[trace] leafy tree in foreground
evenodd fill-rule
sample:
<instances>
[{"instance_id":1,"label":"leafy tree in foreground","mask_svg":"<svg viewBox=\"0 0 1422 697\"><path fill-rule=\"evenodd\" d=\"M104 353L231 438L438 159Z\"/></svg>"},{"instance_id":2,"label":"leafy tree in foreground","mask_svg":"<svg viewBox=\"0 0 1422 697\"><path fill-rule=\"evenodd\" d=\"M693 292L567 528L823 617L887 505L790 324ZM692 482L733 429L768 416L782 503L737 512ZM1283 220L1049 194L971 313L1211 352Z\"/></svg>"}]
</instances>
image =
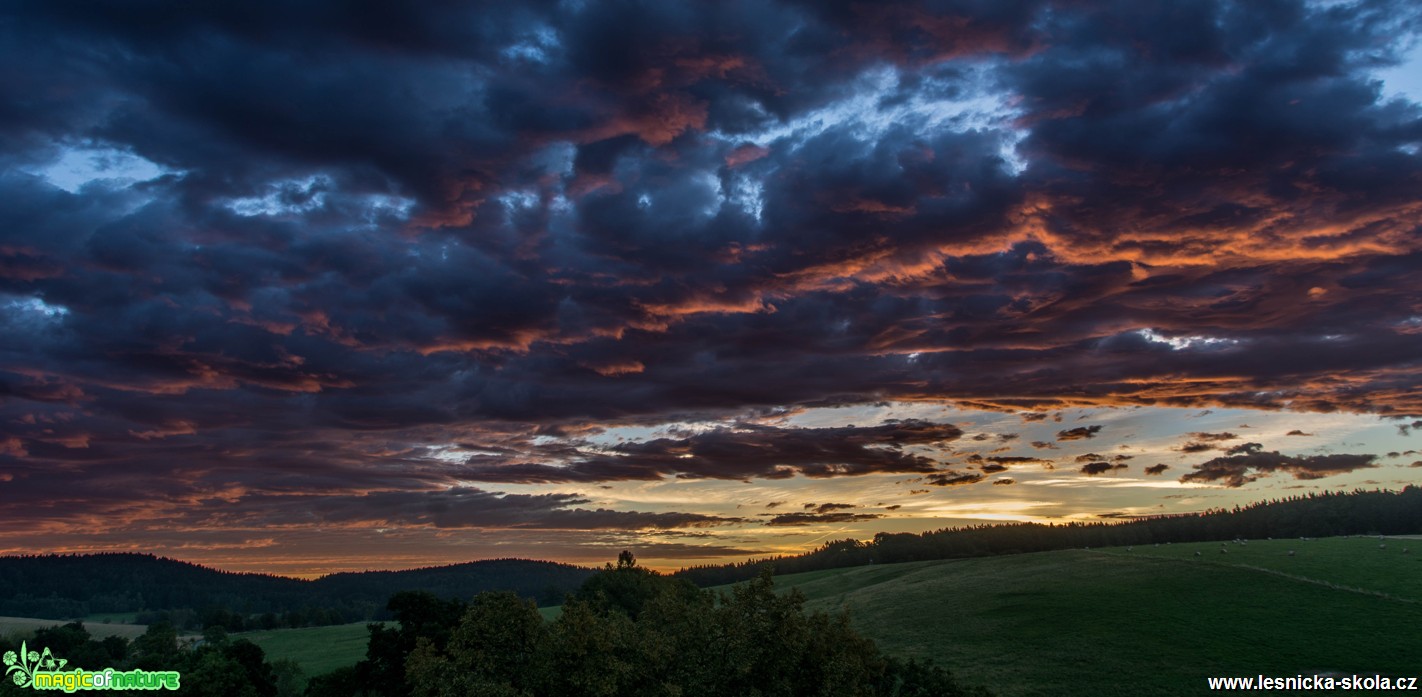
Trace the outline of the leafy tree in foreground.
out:
<instances>
[{"instance_id":1,"label":"leafy tree in foreground","mask_svg":"<svg viewBox=\"0 0 1422 697\"><path fill-rule=\"evenodd\" d=\"M345 696L363 694L379 695L383 697L403 697L410 694L410 688L405 679L406 662L421 638L437 650L442 650L465 612L465 603L458 600L447 600L424 591L407 591L393 595L387 606L398 622L393 627L376 624L369 624L370 635L366 659L360 662L349 676L341 676L317 684L308 690L308 694Z\"/></svg>"},{"instance_id":2,"label":"leafy tree in foreground","mask_svg":"<svg viewBox=\"0 0 1422 697\"><path fill-rule=\"evenodd\" d=\"M800 593L776 594L768 573L722 597L639 567L629 554L590 580L567 603L559 620L545 624L534 605L508 593L483 593L470 604L442 648L435 638L419 636L405 663L406 681L414 697L671 697L688 696L725 697L872 696L915 697L983 694L961 688L948 672L930 665L897 662L882 655L872 641L855 633L845 614L805 613Z\"/></svg>"}]
</instances>

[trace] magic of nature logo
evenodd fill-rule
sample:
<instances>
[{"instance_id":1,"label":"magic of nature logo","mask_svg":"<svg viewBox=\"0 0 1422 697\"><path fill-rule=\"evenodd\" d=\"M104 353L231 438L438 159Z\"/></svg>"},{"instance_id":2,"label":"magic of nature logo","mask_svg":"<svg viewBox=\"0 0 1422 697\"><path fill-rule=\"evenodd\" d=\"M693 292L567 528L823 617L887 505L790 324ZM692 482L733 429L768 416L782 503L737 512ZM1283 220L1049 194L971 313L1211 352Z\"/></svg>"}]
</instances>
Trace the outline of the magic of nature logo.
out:
<instances>
[{"instance_id":1,"label":"magic of nature logo","mask_svg":"<svg viewBox=\"0 0 1422 697\"><path fill-rule=\"evenodd\" d=\"M27 643L22 642L20 651L7 651L3 656L6 672L16 686L41 690L60 690L70 693L80 690L177 690L180 686L180 675L178 671L147 671L139 669L124 671L108 668L97 671L90 671L78 668L63 670L69 661L53 656L48 647L40 651L29 650Z\"/></svg>"}]
</instances>

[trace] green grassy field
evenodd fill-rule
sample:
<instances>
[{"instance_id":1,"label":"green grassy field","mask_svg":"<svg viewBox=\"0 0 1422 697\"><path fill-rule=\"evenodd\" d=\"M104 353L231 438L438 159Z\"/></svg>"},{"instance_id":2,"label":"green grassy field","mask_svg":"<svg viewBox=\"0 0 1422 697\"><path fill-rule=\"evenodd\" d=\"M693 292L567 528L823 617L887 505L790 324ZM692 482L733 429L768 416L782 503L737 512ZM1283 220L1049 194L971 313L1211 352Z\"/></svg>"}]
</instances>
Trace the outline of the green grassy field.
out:
<instances>
[{"instance_id":1,"label":"green grassy field","mask_svg":"<svg viewBox=\"0 0 1422 697\"><path fill-rule=\"evenodd\" d=\"M234 638L246 638L261 647L269 660L285 658L295 660L308 678L326 673L339 668L353 665L365 656L369 633L365 622L349 624L306 628L245 632L234 634Z\"/></svg>"},{"instance_id":2,"label":"green grassy field","mask_svg":"<svg viewBox=\"0 0 1422 697\"><path fill-rule=\"evenodd\" d=\"M341 667L353 665L365 656L368 637L367 622L308 628L245 632L232 634L233 638L245 638L258 644L270 660L285 658L295 660L307 677L319 675ZM65 624L64 620L10 617L0 617L0 635L30 636L34 630ZM144 625L98 622L86 619L83 624L93 637L122 636L130 640L143 634L148 628ZM187 640L200 638L198 634L184 633L180 637ZM93 617L110 618L113 614L102 613Z\"/></svg>"},{"instance_id":3,"label":"green grassy field","mask_svg":"<svg viewBox=\"0 0 1422 697\"><path fill-rule=\"evenodd\" d=\"M1251 541L1244 545L1209 543L1066 551L975 559L871 566L778 577L778 587L801 589L813 610L849 609L854 624L892 654L933 659L972 684L983 684L1008 697L1083 695L1194 695L1207 693L1206 676L1292 675L1328 671L1346 674L1422 676L1422 540L1333 538L1316 540Z\"/></svg>"}]
</instances>

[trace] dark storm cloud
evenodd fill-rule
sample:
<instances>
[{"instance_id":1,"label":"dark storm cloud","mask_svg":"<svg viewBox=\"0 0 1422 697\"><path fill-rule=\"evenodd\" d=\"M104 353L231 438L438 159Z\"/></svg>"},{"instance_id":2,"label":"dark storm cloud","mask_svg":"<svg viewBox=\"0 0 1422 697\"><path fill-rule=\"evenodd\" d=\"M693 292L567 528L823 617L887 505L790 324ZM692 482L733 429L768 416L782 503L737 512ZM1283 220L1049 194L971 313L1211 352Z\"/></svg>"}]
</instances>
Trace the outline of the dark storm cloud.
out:
<instances>
[{"instance_id":1,"label":"dark storm cloud","mask_svg":"<svg viewBox=\"0 0 1422 697\"><path fill-rule=\"evenodd\" d=\"M1148 475L1159 475L1170 469L1169 465L1162 463L1157 463L1159 464L1149 466L1144 468L1144 473Z\"/></svg>"},{"instance_id":2,"label":"dark storm cloud","mask_svg":"<svg viewBox=\"0 0 1422 697\"><path fill-rule=\"evenodd\" d=\"M1124 464L1101 461L1093 461L1085 464L1079 469L1080 473L1090 476L1125 469L1129 466Z\"/></svg>"},{"instance_id":3,"label":"dark storm cloud","mask_svg":"<svg viewBox=\"0 0 1422 697\"><path fill-rule=\"evenodd\" d=\"M820 478L880 473L930 473L939 468L935 459L903 450L905 446L938 444L955 440L963 434L956 426L918 421L900 421L873 427L785 428L747 424L711 430L680 438L661 438L609 446L599 452L588 450L569 453L562 464L528 463L501 456L474 456L458 474L462 479L477 481L526 483L551 482L680 479L782 479L798 475ZM534 457L547 453L535 450Z\"/></svg>"},{"instance_id":4,"label":"dark storm cloud","mask_svg":"<svg viewBox=\"0 0 1422 697\"><path fill-rule=\"evenodd\" d=\"M1099 425L1091 425L1093 426L1080 427L1059 431L1056 435L1057 441L1067 441L1089 439L1093 438L1102 430L1103 426Z\"/></svg>"},{"instance_id":5,"label":"dark storm cloud","mask_svg":"<svg viewBox=\"0 0 1422 697\"><path fill-rule=\"evenodd\" d=\"M630 550L644 558L697 559L733 557L748 557L767 554L766 550L718 544L692 544L673 542L648 542L642 539L631 542L621 539L608 541L605 546L618 550Z\"/></svg>"},{"instance_id":6,"label":"dark storm cloud","mask_svg":"<svg viewBox=\"0 0 1422 697\"><path fill-rule=\"evenodd\" d=\"M1049 465L1052 461L1039 458L1022 456L990 456L985 458L987 461L1001 465L1028 464Z\"/></svg>"},{"instance_id":7,"label":"dark storm cloud","mask_svg":"<svg viewBox=\"0 0 1422 697\"><path fill-rule=\"evenodd\" d=\"M803 507L807 510L812 510L816 513L822 514L838 510L845 510L859 507L855 504L839 503L826 503L824 504L807 504Z\"/></svg>"},{"instance_id":8,"label":"dark storm cloud","mask_svg":"<svg viewBox=\"0 0 1422 697\"><path fill-rule=\"evenodd\" d=\"M1285 434L1287 436L1293 436L1308 437L1314 434L1304 432L1303 430L1294 429Z\"/></svg>"},{"instance_id":9,"label":"dark storm cloud","mask_svg":"<svg viewBox=\"0 0 1422 697\"><path fill-rule=\"evenodd\" d=\"M1195 432L1189 434L1192 439L1205 442L1218 442L1228 440L1236 439L1240 436L1229 432L1214 433L1206 432Z\"/></svg>"},{"instance_id":10,"label":"dark storm cloud","mask_svg":"<svg viewBox=\"0 0 1422 697\"><path fill-rule=\"evenodd\" d=\"M801 526L817 524L855 522L882 518L883 514L851 513L838 512L840 513L791 513L776 515L770 518L765 524L769 526Z\"/></svg>"},{"instance_id":11,"label":"dark storm cloud","mask_svg":"<svg viewBox=\"0 0 1422 697\"><path fill-rule=\"evenodd\" d=\"M1417 32L1417 9L1408 3L1308 4L1278 3L525 3L513 8L476 3L350 8L337 3L12 3L0 25L0 199L0 461L17 495L69 495L77 510L109 510L97 495L107 483L151 486L175 502L244 492L434 490L457 481L533 482L824 476L936 470L905 429L721 429L591 450L578 440L583 427L720 419L768 408L948 399L1038 422L1066 407L1120 405L1368 411L1415 417L1422 412L1418 177L1419 105L1389 98L1372 72L1396 63ZM141 182L92 181L71 192L46 178L77 158L122 174L126 158L154 164ZM1060 441L1095 437L1094 426L1061 430Z\"/></svg>"},{"instance_id":12,"label":"dark storm cloud","mask_svg":"<svg viewBox=\"0 0 1422 697\"><path fill-rule=\"evenodd\" d=\"M1225 451L1227 456L1255 454L1263 451L1263 445L1259 443L1247 442L1229 448Z\"/></svg>"},{"instance_id":13,"label":"dark storm cloud","mask_svg":"<svg viewBox=\"0 0 1422 697\"><path fill-rule=\"evenodd\" d=\"M984 475L980 473L964 472L943 472L945 473L934 474L925 478L925 482L930 485L944 487L965 485L978 483L984 479Z\"/></svg>"},{"instance_id":14,"label":"dark storm cloud","mask_svg":"<svg viewBox=\"0 0 1422 697\"><path fill-rule=\"evenodd\" d=\"M6 497L0 504L8 516L43 521L32 529L38 534L50 523L62 520L52 509L78 504L85 516L97 516L89 529L130 530L143 539L154 529L194 531L228 526L275 531L310 526L349 528L402 527L557 530L626 530L700 528L738 523L744 519L679 512L638 512L585 507L591 500L576 494L508 494L463 487L434 490L413 489L374 491L356 494L215 492L186 500L175 500L150 489L140 499L114 504L113 483L101 483L103 497L82 490L58 495L46 502L21 501Z\"/></svg>"},{"instance_id":15,"label":"dark storm cloud","mask_svg":"<svg viewBox=\"0 0 1422 697\"><path fill-rule=\"evenodd\" d=\"M1220 482L1228 487L1237 488L1274 472L1288 472L1297 480L1312 480L1362 469L1376 467L1376 456L1369 454L1337 454L1302 456L1287 456L1277 452L1264 452L1259 444L1250 443L1232 450L1227 456L1215 458L1194 466L1193 470L1180 478L1180 482Z\"/></svg>"},{"instance_id":16,"label":"dark storm cloud","mask_svg":"<svg viewBox=\"0 0 1422 697\"><path fill-rule=\"evenodd\" d=\"M267 504L277 509L287 509L288 519L263 515L257 522L269 525L306 520L309 515L324 523L377 522L445 528L513 528L585 530L702 527L741 522L737 519L686 513L649 513L571 507L589 501L576 495L554 494L537 495L501 494L469 488L455 488L436 492L398 491L339 497L310 498L298 496L289 501L273 498L251 502L258 512Z\"/></svg>"}]
</instances>

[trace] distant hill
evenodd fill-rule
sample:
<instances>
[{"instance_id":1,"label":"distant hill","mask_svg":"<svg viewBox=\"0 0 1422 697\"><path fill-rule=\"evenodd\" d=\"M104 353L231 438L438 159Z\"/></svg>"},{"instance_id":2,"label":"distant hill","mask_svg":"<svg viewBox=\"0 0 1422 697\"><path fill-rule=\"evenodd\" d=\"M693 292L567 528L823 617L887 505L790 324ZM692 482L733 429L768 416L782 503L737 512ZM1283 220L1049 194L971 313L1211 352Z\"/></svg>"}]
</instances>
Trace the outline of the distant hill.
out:
<instances>
[{"instance_id":1,"label":"distant hill","mask_svg":"<svg viewBox=\"0 0 1422 697\"><path fill-rule=\"evenodd\" d=\"M594 572L590 569L552 562L511 559L490 560L401 571L377 571L335 574L311 581L254 573L234 573L147 554L117 554L0 556L0 615L64 619L109 612L168 612L177 624L223 624L238 629L265 627L320 625L382 618L388 597L399 591L423 590L445 597L466 599L486 590L509 590L544 604L557 603Z\"/></svg>"},{"instance_id":2,"label":"distant hill","mask_svg":"<svg viewBox=\"0 0 1422 697\"><path fill-rule=\"evenodd\" d=\"M424 590L443 597L467 599L485 590L508 590L535 600L541 605L561 603L565 594L573 591L594 573L593 569L552 562L517 559L498 559L397 571L370 571L331 574L310 583L323 594L339 597L350 597L385 602L392 594L401 590Z\"/></svg>"}]
</instances>

